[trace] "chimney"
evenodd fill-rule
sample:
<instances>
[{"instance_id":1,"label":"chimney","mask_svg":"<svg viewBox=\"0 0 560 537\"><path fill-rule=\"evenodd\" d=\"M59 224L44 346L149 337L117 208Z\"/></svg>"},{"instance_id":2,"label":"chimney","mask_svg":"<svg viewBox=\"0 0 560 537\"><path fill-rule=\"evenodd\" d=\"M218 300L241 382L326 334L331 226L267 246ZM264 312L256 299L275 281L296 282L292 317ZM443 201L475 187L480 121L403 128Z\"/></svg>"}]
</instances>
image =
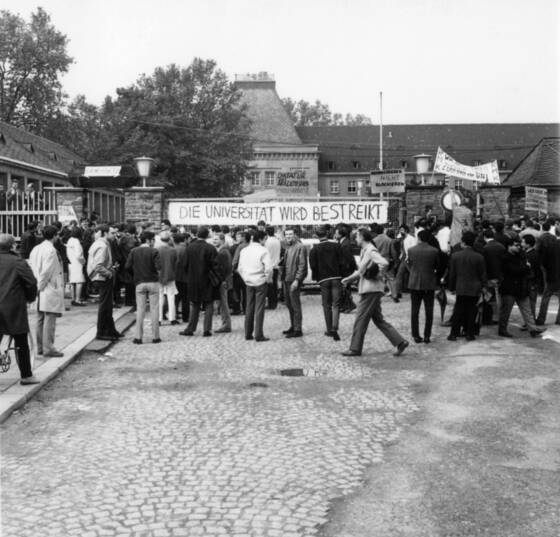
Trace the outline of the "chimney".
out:
<instances>
[{"instance_id":1,"label":"chimney","mask_svg":"<svg viewBox=\"0 0 560 537\"><path fill-rule=\"evenodd\" d=\"M412 157L415 159L416 167L416 174L425 174L429 172L430 167L431 155L425 154L419 154Z\"/></svg>"}]
</instances>

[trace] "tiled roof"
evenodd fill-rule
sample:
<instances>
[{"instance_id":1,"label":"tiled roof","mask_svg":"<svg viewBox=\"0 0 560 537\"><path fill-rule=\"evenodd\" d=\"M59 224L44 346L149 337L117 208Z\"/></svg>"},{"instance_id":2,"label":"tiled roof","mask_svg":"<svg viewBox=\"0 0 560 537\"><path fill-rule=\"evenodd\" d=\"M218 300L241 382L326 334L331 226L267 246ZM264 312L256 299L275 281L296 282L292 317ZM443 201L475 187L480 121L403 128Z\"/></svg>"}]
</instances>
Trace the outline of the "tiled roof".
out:
<instances>
[{"instance_id":1,"label":"tiled roof","mask_svg":"<svg viewBox=\"0 0 560 537\"><path fill-rule=\"evenodd\" d=\"M251 136L255 143L295 145L300 145L302 142L296 130L277 93L273 82L263 83L254 83L236 82L236 87L242 92L241 103L247 105L246 113L251 122Z\"/></svg>"},{"instance_id":2,"label":"tiled roof","mask_svg":"<svg viewBox=\"0 0 560 537\"><path fill-rule=\"evenodd\" d=\"M484 163L494 160L505 161L505 169L512 170L539 140L545 137L558 136L560 132L560 124L450 124L428 125L383 125L383 160L387 162L387 167L401 167L401 161L407 161L409 169L415 169L413 156L419 153L427 153L434 157L439 146L459 162L471 166L477 161ZM319 171L324 172L329 171L356 172L356 161L363 170L376 169L379 156L379 125L360 126L298 127L297 131L304 143L317 143L320 151Z\"/></svg>"},{"instance_id":3,"label":"tiled roof","mask_svg":"<svg viewBox=\"0 0 560 537\"><path fill-rule=\"evenodd\" d=\"M551 138L543 138L526 156L512 172L503 183L511 187L531 186L540 187L560 187L560 137Z\"/></svg>"},{"instance_id":4,"label":"tiled roof","mask_svg":"<svg viewBox=\"0 0 560 537\"><path fill-rule=\"evenodd\" d=\"M67 174L71 171L74 166L85 163L83 158L61 145L39 136L30 133L7 123L0 122L0 158L3 157L23 162L29 165L44 168L55 172Z\"/></svg>"}]
</instances>

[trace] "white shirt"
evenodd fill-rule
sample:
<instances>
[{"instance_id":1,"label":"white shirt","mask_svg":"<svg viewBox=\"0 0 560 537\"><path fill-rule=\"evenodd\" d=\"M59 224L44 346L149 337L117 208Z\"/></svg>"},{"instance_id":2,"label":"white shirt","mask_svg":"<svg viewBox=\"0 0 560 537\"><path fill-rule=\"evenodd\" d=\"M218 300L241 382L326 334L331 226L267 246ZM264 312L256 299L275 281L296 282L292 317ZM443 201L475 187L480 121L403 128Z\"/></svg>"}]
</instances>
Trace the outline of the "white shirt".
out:
<instances>
[{"instance_id":1,"label":"white shirt","mask_svg":"<svg viewBox=\"0 0 560 537\"><path fill-rule=\"evenodd\" d=\"M276 236L270 236L266 239L265 246L269 253L273 269L277 269L280 261L281 251L281 242Z\"/></svg>"},{"instance_id":2,"label":"white shirt","mask_svg":"<svg viewBox=\"0 0 560 537\"><path fill-rule=\"evenodd\" d=\"M409 234L407 234L407 235L403 241L403 247L405 259L409 258L408 257L408 251L409 249L417 244L417 240L413 235Z\"/></svg>"},{"instance_id":3,"label":"white shirt","mask_svg":"<svg viewBox=\"0 0 560 537\"><path fill-rule=\"evenodd\" d=\"M441 251L445 253L449 253L450 249L450 243L449 245L450 235L450 229L448 226L444 226L437 232L436 237L440 247Z\"/></svg>"},{"instance_id":4,"label":"white shirt","mask_svg":"<svg viewBox=\"0 0 560 537\"><path fill-rule=\"evenodd\" d=\"M264 246L257 242L251 241L240 253L238 269L237 270L244 281L246 285L253 287L261 286L271 280L272 272L272 265L269 252Z\"/></svg>"}]
</instances>

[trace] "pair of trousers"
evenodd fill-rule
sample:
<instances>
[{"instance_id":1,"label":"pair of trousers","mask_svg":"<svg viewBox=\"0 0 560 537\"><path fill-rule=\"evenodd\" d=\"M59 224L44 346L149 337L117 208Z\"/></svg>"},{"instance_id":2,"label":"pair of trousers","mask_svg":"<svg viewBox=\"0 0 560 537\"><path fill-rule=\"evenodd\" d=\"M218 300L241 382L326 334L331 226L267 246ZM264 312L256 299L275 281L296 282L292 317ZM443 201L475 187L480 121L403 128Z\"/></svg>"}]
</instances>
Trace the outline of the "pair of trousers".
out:
<instances>
[{"instance_id":1,"label":"pair of trousers","mask_svg":"<svg viewBox=\"0 0 560 537\"><path fill-rule=\"evenodd\" d=\"M341 298L340 311L344 312L344 311L348 312L356 308L356 305L353 300L352 295L351 285L349 284L342 287L341 294Z\"/></svg>"},{"instance_id":2,"label":"pair of trousers","mask_svg":"<svg viewBox=\"0 0 560 537\"><path fill-rule=\"evenodd\" d=\"M402 259L399 265L392 288L391 293L393 298L398 298L398 296L402 294L402 289L407 287L408 283L408 279L410 272L408 265L405 259Z\"/></svg>"},{"instance_id":3,"label":"pair of trousers","mask_svg":"<svg viewBox=\"0 0 560 537\"><path fill-rule=\"evenodd\" d=\"M125 306L136 306L135 297L135 285L132 283L126 283L125 286Z\"/></svg>"},{"instance_id":4,"label":"pair of trousers","mask_svg":"<svg viewBox=\"0 0 560 537\"><path fill-rule=\"evenodd\" d=\"M272 278L272 282L267 285L268 308L272 309L276 309L278 302L278 276L279 272L278 269L273 269Z\"/></svg>"},{"instance_id":5,"label":"pair of trousers","mask_svg":"<svg viewBox=\"0 0 560 537\"><path fill-rule=\"evenodd\" d=\"M411 330L413 338L419 338L419 313L422 301L424 304L425 319L424 334L424 338L430 340L433 322L434 298L434 290L410 290L411 298Z\"/></svg>"},{"instance_id":6,"label":"pair of trousers","mask_svg":"<svg viewBox=\"0 0 560 537\"><path fill-rule=\"evenodd\" d=\"M37 345L37 354L47 354L56 350L54 347L55 334L56 328L56 320L59 315L55 313L52 313L39 311L38 314L36 335Z\"/></svg>"},{"instance_id":7,"label":"pair of trousers","mask_svg":"<svg viewBox=\"0 0 560 537\"><path fill-rule=\"evenodd\" d=\"M168 312L168 321L176 321L176 312L175 297L177 293L177 289L174 280L165 284L159 284L159 321L162 322L163 318L164 296L167 298Z\"/></svg>"},{"instance_id":8,"label":"pair of trousers","mask_svg":"<svg viewBox=\"0 0 560 537\"><path fill-rule=\"evenodd\" d=\"M325 321L327 332L338 331L339 324L340 308L342 292L342 285L340 279L331 279L320 282L320 288L323 310Z\"/></svg>"},{"instance_id":9,"label":"pair of trousers","mask_svg":"<svg viewBox=\"0 0 560 537\"><path fill-rule=\"evenodd\" d=\"M477 308L478 296L456 295L456 301L451 319L451 330L450 335L456 337L460 336L461 327L464 327L466 337L470 338L474 338L475 334L475 324L477 312Z\"/></svg>"},{"instance_id":10,"label":"pair of trousers","mask_svg":"<svg viewBox=\"0 0 560 537\"><path fill-rule=\"evenodd\" d=\"M552 289L551 285L547 282L545 286L541 300L537 321L540 323L546 323L546 321L550 299L554 295L558 298L559 302L559 306L558 311L556 318L556 323L560 323L560 289L554 290Z\"/></svg>"},{"instance_id":11,"label":"pair of trousers","mask_svg":"<svg viewBox=\"0 0 560 537\"><path fill-rule=\"evenodd\" d=\"M501 294L499 288L499 282L496 278L491 280L488 280L487 284L487 288L493 290L495 301L495 307L496 317L498 321L502 307L501 304Z\"/></svg>"},{"instance_id":12,"label":"pair of trousers","mask_svg":"<svg viewBox=\"0 0 560 537\"><path fill-rule=\"evenodd\" d=\"M302 331L302 311L300 293L300 285L299 283L297 289L293 290L291 288L292 282L284 281L284 288L285 302L289 312L290 318L290 327L295 331Z\"/></svg>"},{"instance_id":13,"label":"pair of trousers","mask_svg":"<svg viewBox=\"0 0 560 537\"><path fill-rule=\"evenodd\" d=\"M199 317L201 307L199 303L195 303L191 302L190 307L190 315L189 322L186 329L187 332L195 332L197 328ZM210 332L212 328L213 308L213 301L203 303L204 309L204 317L203 332Z\"/></svg>"},{"instance_id":14,"label":"pair of trousers","mask_svg":"<svg viewBox=\"0 0 560 537\"><path fill-rule=\"evenodd\" d=\"M233 284L232 303L232 307L233 311L238 313L245 310L246 304L246 286L243 280L237 272L233 272Z\"/></svg>"},{"instance_id":15,"label":"pair of trousers","mask_svg":"<svg viewBox=\"0 0 560 537\"><path fill-rule=\"evenodd\" d=\"M531 309L530 300L528 296L520 298L510 295L502 295L501 300L501 304L498 328L500 332L507 332L507 328L512 309L515 303L517 304L525 324L530 331L538 330L537 329Z\"/></svg>"},{"instance_id":16,"label":"pair of trousers","mask_svg":"<svg viewBox=\"0 0 560 537\"><path fill-rule=\"evenodd\" d=\"M17 362L21 378L26 378L32 376L30 353L28 338L28 333L20 334L9 336L13 338L13 343L15 347L17 356ZM2 341L3 335L0 333L0 342Z\"/></svg>"},{"instance_id":17,"label":"pair of trousers","mask_svg":"<svg viewBox=\"0 0 560 537\"><path fill-rule=\"evenodd\" d=\"M533 318L536 319L537 317L536 310L536 306L538 295L538 285L536 281L534 282L530 282L529 285L529 299L531 311Z\"/></svg>"},{"instance_id":18,"label":"pair of trousers","mask_svg":"<svg viewBox=\"0 0 560 537\"><path fill-rule=\"evenodd\" d=\"M373 292L371 293L365 293L360 295L360 300L357 306L356 314L350 346L350 350L358 353L362 352L365 337L370 319L374 324L395 347L405 340L391 324L384 320L381 307L382 292Z\"/></svg>"},{"instance_id":19,"label":"pair of trousers","mask_svg":"<svg viewBox=\"0 0 560 537\"><path fill-rule=\"evenodd\" d=\"M97 336L106 337L114 337L117 333L113 318L113 286L114 282L112 278L104 281L96 281L99 293L99 300L97 326Z\"/></svg>"},{"instance_id":20,"label":"pair of trousers","mask_svg":"<svg viewBox=\"0 0 560 537\"><path fill-rule=\"evenodd\" d=\"M251 286L247 285L246 289L247 297L247 304L245 318L245 336L248 337L252 336L254 331L255 338L259 339L263 337L263 330L265 307L268 286L266 283L259 286Z\"/></svg>"},{"instance_id":21,"label":"pair of trousers","mask_svg":"<svg viewBox=\"0 0 560 537\"><path fill-rule=\"evenodd\" d=\"M175 297L176 310L180 303L181 309L181 318L184 323L188 322L189 318L189 312L190 308L189 303L187 291L187 282L175 281L178 293Z\"/></svg>"},{"instance_id":22,"label":"pair of trousers","mask_svg":"<svg viewBox=\"0 0 560 537\"><path fill-rule=\"evenodd\" d=\"M219 299L221 322L221 329L231 330L231 319L228 300L228 291L227 284L225 281L220 284L220 301Z\"/></svg>"},{"instance_id":23,"label":"pair of trousers","mask_svg":"<svg viewBox=\"0 0 560 537\"><path fill-rule=\"evenodd\" d=\"M143 337L144 320L148 303L149 301L152 336L153 339L160 339L159 327L160 295L160 284L157 282L144 282L136 285L135 293L136 297L136 323L135 338L141 340Z\"/></svg>"}]
</instances>

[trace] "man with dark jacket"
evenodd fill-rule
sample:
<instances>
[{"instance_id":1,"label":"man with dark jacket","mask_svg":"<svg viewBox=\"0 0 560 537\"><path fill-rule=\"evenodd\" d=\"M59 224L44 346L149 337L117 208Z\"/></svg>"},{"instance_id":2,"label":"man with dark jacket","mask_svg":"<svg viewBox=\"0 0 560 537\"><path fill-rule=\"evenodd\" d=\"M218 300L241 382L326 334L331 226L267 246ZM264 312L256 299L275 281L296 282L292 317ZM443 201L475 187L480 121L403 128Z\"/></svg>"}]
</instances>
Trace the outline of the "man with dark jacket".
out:
<instances>
[{"instance_id":1,"label":"man with dark jacket","mask_svg":"<svg viewBox=\"0 0 560 537\"><path fill-rule=\"evenodd\" d=\"M527 261L530 265L531 271L528 281L529 291L529 299L531 311L534 319L536 320L536 304L538 295L539 283L539 277L542 273L541 272L538 256L535 248L536 240L534 235L530 234L524 235L520 234L521 238L521 242Z\"/></svg>"},{"instance_id":2,"label":"man with dark jacket","mask_svg":"<svg viewBox=\"0 0 560 537\"><path fill-rule=\"evenodd\" d=\"M188 323L189 319L189 311L190 311L188 298L187 285L186 263L187 239L186 234L176 234L174 237L175 246L177 253L177 263L176 267L175 280L178 293L176 296L176 308L180 303L181 314L181 318L184 323Z\"/></svg>"},{"instance_id":3,"label":"man with dark jacket","mask_svg":"<svg viewBox=\"0 0 560 537\"><path fill-rule=\"evenodd\" d=\"M32 373L28 340L29 328L27 309L27 304L35 300L37 293L37 282L27 262L18 256L14 250L15 240L12 235L0 234L0 342L4 335L12 336L16 347L18 365L21 377L20 384L36 384L40 382Z\"/></svg>"},{"instance_id":4,"label":"man with dark jacket","mask_svg":"<svg viewBox=\"0 0 560 537\"><path fill-rule=\"evenodd\" d=\"M349 231L347 226L343 224L339 224L336 228L335 232L334 239L338 241L341 248L343 261L342 272L342 276L343 278L353 274L357 267L356 261L353 255L351 242L349 236ZM356 309L356 305L353 300L350 285L343 285L341 299L340 311L344 313L348 313Z\"/></svg>"},{"instance_id":5,"label":"man with dark jacket","mask_svg":"<svg viewBox=\"0 0 560 537\"><path fill-rule=\"evenodd\" d=\"M221 326L214 333L227 333L231 332L231 319L228 300L228 292L233 288L233 281L232 258L230 250L225 241L225 237L224 233L220 232L214 235L213 240L213 244L217 251L216 263L218 274L221 280L219 291L219 299L221 322Z\"/></svg>"},{"instance_id":6,"label":"man with dark jacket","mask_svg":"<svg viewBox=\"0 0 560 537\"><path fill-rule=\"evenodd\" d=\"M483 249L483 254L485 262L488 281L488 288L494 293L496 306L496 317L499 317L499 313L501 309L501 299L499 290L502 278L503 278L502 269L503 257L506 251L505 246L495 238L495 233L492 229L488 228L483 231L483 238L486 244ZM491 320L489 315L488 323L493 324ZM510 240L506 238L505 241Z\"/></svg>"},{"instance_id":7,"label":"man with dark jacket","mask_svg":"<svg viewBox=\"0 0 560 537\"><path fill-rule=\"evenodd\" d=\"M341 283L343 267L344 264L340 244L327 240L327 234L325 226L321 226L316 229L316 234L320 242L312 247L309 256L309 262L312 273L312 278L319 283L321 292L322 305L325 319L326 327L325 335L332 337L336 341L340 340L338 332L340 303L342 287Z\"/></svg>"},{"instance_id":8,"label":"man with dark jacket","mask_svg":"<svg viewBox=\"0 0 560 537\"><path fill-rule=\"evenodd\" d=\"M27 226L26 230L21 237L20 250L21 257L24 259L29 259L30 253L37 243L37 237L36 232L38 224L36 221L31 221Z\"/></svg>"},{"instance_id":9,"label":"man with dark jacket","mask_svg":"<svg viewBox=\"0 0 560 537\"><path fill-rule=\"evenodd\" d=\"M451 255L449 273L449 289L456 292L456 301L451 321L451 332L447 339L454 342L460 334L461 326L465 329L466 341L473 341L475 337L475 322L477 310L477 302L481 293L487 282L486 268L483 256L472 249L476 237L473 231L465 231L462 236L461 245L462 249L455 252Z\"/></svg>"},{"instance_id":10,"label":"man with dark jacket","mask_svg":"<svg viewBox=\"0 0 560 537\"><path fill-rule=\"evenodd\" d=\"M416 343L430 343L431 333L433 321L434 295L438 282L438 272L440 256L438 249L428 244L431 234L428 230L424 229L418 233L417 244L408 250L409 280L408 286L411 294L411 330L413 338ZM425 319L424 338L420 337L419 330L419 310L422 302L424 303Z\"/></svg>"},{"instance_id":11,"label":"man with dark jacket","mask_svg":"<svg viewBox=\"0 0 560 537\"><path fill-rule=\"evenodd\" d=\"M186 259L187 286L190 305L190 316L188 325L180 334L186 336L193 336L197 328L200 311L202 305L205 312L203 332L204 337L211 337L214 295L219 285L216 262L217 252L215 247L207 242L209 231L207 227L199 227L197 234L197 238L190 243L187 248Z\"/></svg>"},{"instance_id":12,"label":"man with dark jacket","mask_svg":"<svg viewBox=\"0 0 560 537\"><path fill-rule=\"evenodd\" d=\"M542 227L543 231L537 242L536 248L544 276L544 289L537 319L537 325L545 325L550 299L554 294L558 297L559 303L559 307L555 323L560 325L560 241L551 232L551 227L550 222L546 221Z\"/></svg>"}]
</instances>

